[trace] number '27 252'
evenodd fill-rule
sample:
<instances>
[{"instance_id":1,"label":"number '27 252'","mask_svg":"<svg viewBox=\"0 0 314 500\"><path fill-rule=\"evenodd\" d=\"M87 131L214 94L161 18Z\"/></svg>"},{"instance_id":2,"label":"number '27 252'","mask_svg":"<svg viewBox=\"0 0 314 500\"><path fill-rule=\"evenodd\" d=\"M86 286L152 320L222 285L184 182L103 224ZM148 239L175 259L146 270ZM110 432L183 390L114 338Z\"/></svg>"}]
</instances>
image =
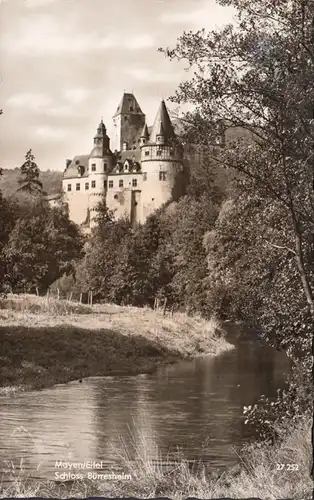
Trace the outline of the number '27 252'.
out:
<instances>
[{"instance_id":1,"label":"number '27 252'","mask_svg":"<svg viewBox=\"0 0 314 500\"><path fill-rule=\"evenodd\" d=\"M299 465L294 463L290 464L291 463L277 463L276 465L276 469L279 470L297 471L299 470Z\"/></svg>"}]
</instances>

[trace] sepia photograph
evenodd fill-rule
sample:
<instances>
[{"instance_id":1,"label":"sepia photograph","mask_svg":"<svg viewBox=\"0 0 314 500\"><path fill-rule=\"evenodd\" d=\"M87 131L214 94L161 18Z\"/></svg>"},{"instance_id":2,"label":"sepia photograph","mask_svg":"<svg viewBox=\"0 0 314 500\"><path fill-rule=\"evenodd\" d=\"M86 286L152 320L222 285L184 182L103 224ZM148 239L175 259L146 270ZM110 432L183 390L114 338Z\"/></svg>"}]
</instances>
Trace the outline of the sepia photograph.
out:
<instances>
[{"instance_id":1,"label":"sepia photograph","mask_svg":"<svg viewBox=\"0 0 314 500\"><path fill-rule=\"evenodd\" d=\"M314 492L313 360L314 356L314 0L0 0L0 498L125 498L311 500Z\"/></svg>"}]
</instances>

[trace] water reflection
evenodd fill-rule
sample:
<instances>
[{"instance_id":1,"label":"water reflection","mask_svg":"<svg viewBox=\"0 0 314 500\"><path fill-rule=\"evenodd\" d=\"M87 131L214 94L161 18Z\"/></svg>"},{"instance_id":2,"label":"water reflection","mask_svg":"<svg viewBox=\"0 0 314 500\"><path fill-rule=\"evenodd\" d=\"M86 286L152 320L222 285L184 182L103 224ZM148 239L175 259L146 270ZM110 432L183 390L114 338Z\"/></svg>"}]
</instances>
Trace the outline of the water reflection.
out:
<instances>
[{"instance_id":1,"label":"water reflection","mask_svg":"<svg viewBox=\"0 0 314 500\"><path fill-rule=\"evenodd\" d=\"M82 462L88 460L102 461L108 464L119 463L118 450L125 449L131 459L137 459L136 451L158 459L158 450L163 454L180 449L184 450L186 458L206 460L213 469L235 464L238 460L232 447L238 447L250 437L248 429L243 423L242 410L243 405L253 404L261 394L275 396L277 387L282 387L290 364L284 354L248 341L240 340L236 349L216 358L201 358L160 368L156 374L133 377L86 378L82 384L75 382L43 391L26 393L13 397L0 397L0 470L5 471L5 460L12 460L16 466L23 457L25 468L32 477L54 478L54 461Z\"/></svg>"}]
</instances>

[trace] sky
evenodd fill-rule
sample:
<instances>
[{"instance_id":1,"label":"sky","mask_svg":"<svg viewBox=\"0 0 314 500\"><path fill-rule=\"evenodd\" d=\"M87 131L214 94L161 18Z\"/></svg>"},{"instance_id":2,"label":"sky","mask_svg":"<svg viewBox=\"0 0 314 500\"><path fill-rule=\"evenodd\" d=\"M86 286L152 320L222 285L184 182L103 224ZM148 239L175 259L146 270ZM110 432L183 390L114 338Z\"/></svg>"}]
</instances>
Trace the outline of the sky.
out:
<instances>
[{"instance_id":1,"label":"sky","mask_svg":"<svg viewBox=\"0 0 314 500\"><path fill-rule=\"evenodd\" d=\"M167 102L167 98L173 94L181 81L189 77L184 64L168 60L157 48L175 47L177 38L185 31L217 28L232 21L233 11L229 8L217 5L214 0L0 0L0 108L4 109L0 120L0 166L4 168L20 167L27 151L31 149L41 170L64 170L66 159L79 154L87 154L91 151L97 127L102 117L110 137L112 118L124 92L133 92L142 110L146 115L148 125L152 124L162 97L170 110L175 106Z\"/></svg>"}]
</instances>

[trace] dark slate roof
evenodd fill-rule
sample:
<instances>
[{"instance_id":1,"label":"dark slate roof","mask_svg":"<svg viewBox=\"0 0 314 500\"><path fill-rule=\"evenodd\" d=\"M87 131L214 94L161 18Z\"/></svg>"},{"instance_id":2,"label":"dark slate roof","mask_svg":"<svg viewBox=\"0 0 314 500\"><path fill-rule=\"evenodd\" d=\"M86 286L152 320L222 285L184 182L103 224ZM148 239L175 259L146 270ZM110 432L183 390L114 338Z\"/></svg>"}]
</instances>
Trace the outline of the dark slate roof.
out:
<instances>
[{"instance_id":1,"label":"dark slate roof","mask_svg":"<svg viewBox=\"0 0 314 500\"><path fill-rule=\"evenodd\" d=\"M118 174L137 173L141 173L141 167L140 163L135 160L134 161L132 158L128 158L123 161L118 161L116 165L109 175ZM129 168L126 172L124 166L126 161L128 161L129 164Z\"/></svg>"},{"instance_id":2,"label":"dark slate roof","mask_svg":"<svg viewBox=\"0 0 314 500\"><path fill-rule=\"evenodd\" d=\"M80 177L79 173L79 167L83 167L84 172L82 176L81 177L87 177L88 175L88 161L90 157L90 155L79 155L74 157L72 161L66 169L65 169L63 177L64 179L71 178L75 178Z\"/></svg>"},{"instance_id":3,"label":"dark slate roof","mask_svg":"<svg viewBox=\"0 0 314 500\"><path fill-rule=\"evenodd\" d=\"M154 122L150 136L149 143L155 144L157 142L156 138L159 133L162 132L166 140L171 139L175 137L174 129L167 110L164 100L162 100Z\"/></svg>"},{"instance_id":4,"label":"dark slate roof","mask_svg":"<svg viewBox=\"0 0 314 500\"><path fill-rule=\"evenodd\" d=\"M119 161L123 162L123 163L128 159L133 159L133 157L135 161L140 162L141 160L141 150L139 149L134 149L136 150L131 150L121 151Z\"/></svg>"},{"instance_id":5,"label":"dark slate roof","mask_svg":"<svg viewBox=\"0 0 314 500\"><path fill-rule=\"evenodd\" d=\"M142 137L147 139L149 138L149 134L147 125L146 122L144 126L140 137L142 138Z\"/></svg>"},{"instance_id":6,"label":"dark slate roof","mask_svg":"<svg viewBox=\"0 0 314 500\"><path fill-rule=\"evenodd\" d=\"M116 111L114 115L114 117L120 114L126 114L130 113L135 114L140 114L144 115L135 97L132 93L124 93L119 105L118 106Z\"/></svg>"}]
</instances>

